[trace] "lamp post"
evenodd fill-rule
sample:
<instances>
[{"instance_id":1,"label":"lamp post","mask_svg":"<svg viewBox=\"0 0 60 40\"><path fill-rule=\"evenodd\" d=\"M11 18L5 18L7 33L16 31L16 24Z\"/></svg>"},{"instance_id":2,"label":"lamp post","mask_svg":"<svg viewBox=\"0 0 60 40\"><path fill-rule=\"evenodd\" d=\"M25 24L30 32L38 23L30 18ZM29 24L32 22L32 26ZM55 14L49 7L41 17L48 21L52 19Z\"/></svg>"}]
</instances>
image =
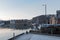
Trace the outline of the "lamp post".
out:
<instances>
[{"instance_id":1,"label":"lamp post","mask_svg":"<svg viewBox=\"0 0 60 40\"><path fill-rule=\"evenodd\" d=\"M42 5L46 8L44 9L45 11L45 15L47 18L46 14L47 16L47 5L45 4ZM47 25L47 21L48 21L46 18L46 23Z\"/></svg>"},{"instance_id":2,"label":"lamp post","mask_svg":"<svg viewBox=\"0 0 60 40\"><path fill-rule=\"evenodd\" d=\"M47 13L47 5L45 4L42 5L45 7L45 16Z\"/></svg>"}]
</instances>

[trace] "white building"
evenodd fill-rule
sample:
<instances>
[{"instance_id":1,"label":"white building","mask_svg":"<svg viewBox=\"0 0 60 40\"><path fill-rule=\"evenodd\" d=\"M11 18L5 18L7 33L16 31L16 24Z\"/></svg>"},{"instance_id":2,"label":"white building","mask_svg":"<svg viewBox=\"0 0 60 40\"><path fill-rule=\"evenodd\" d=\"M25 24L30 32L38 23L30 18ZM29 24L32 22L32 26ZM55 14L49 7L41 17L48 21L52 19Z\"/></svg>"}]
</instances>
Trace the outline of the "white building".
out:
<instances>
[{"instance_id":1,"label":"white building","mask_svg":"<svg viewBox=\"0 0 60 40\"><path fill-rule=\"evenodd\" d=\"M10 20L10 28L15 28L15 20Z\"/></svg>"}]
</instances>

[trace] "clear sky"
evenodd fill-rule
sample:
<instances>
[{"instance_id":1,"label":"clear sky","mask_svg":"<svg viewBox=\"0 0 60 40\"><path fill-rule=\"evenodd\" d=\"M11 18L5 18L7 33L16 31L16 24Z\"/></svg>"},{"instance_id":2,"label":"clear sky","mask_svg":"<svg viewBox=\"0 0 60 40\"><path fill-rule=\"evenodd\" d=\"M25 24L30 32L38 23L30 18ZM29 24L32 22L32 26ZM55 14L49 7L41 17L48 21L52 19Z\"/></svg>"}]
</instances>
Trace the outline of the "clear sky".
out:
<instances>
[{"instance_id":1,"label":"clear sky","mask_svg":"<svg viewBox=\"0 0 60 40\"><path fill-rule=\"evenodd\" d=\"M13 19L30 19L36 16L43 15L44 13L44 8L43 4L47 4L47 14L56 14L56 10L59 10L60 8L60 0L0 0L0 19L6 20Z\"/></svg>"}]
</instances>

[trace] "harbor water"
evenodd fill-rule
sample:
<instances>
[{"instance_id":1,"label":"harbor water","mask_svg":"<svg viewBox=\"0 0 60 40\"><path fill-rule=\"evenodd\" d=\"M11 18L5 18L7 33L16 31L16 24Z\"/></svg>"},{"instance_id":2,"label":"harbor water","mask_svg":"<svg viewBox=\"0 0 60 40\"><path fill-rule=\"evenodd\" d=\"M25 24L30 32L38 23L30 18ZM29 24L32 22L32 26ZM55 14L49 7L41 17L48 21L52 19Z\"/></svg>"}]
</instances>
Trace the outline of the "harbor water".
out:
<instances>
[{"instance_id":1,"label":"harbor water","mask_svg":"<svg viewBox=\"0 0 60 40\"><path fill-rule=\"evenodd\" d=\"M17 30L5 28L0 28L0 40L8 40L8 39L13 37L13 33L15 33L15 36L25 32L29 30L28 29L24 30Z\"/></svg>"}]
</instances>

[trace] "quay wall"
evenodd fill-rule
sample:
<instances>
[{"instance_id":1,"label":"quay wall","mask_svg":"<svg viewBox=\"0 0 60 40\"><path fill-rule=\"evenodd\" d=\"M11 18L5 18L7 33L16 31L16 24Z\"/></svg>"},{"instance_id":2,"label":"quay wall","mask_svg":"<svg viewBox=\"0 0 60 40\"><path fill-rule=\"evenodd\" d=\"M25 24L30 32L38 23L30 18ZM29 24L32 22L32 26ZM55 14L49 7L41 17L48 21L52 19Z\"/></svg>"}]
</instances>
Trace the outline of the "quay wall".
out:
<instances>
[{"instance_id":1,"label":"quay wall","mask_svg":"<svg viewBox=\"0 0 60 40\"><path fill-rule=\"evenodd\" d=\"M7 40L13 40L20 36L21 36L25 33L22 33L9 39Z\"/></svg>"}]
</instances>

